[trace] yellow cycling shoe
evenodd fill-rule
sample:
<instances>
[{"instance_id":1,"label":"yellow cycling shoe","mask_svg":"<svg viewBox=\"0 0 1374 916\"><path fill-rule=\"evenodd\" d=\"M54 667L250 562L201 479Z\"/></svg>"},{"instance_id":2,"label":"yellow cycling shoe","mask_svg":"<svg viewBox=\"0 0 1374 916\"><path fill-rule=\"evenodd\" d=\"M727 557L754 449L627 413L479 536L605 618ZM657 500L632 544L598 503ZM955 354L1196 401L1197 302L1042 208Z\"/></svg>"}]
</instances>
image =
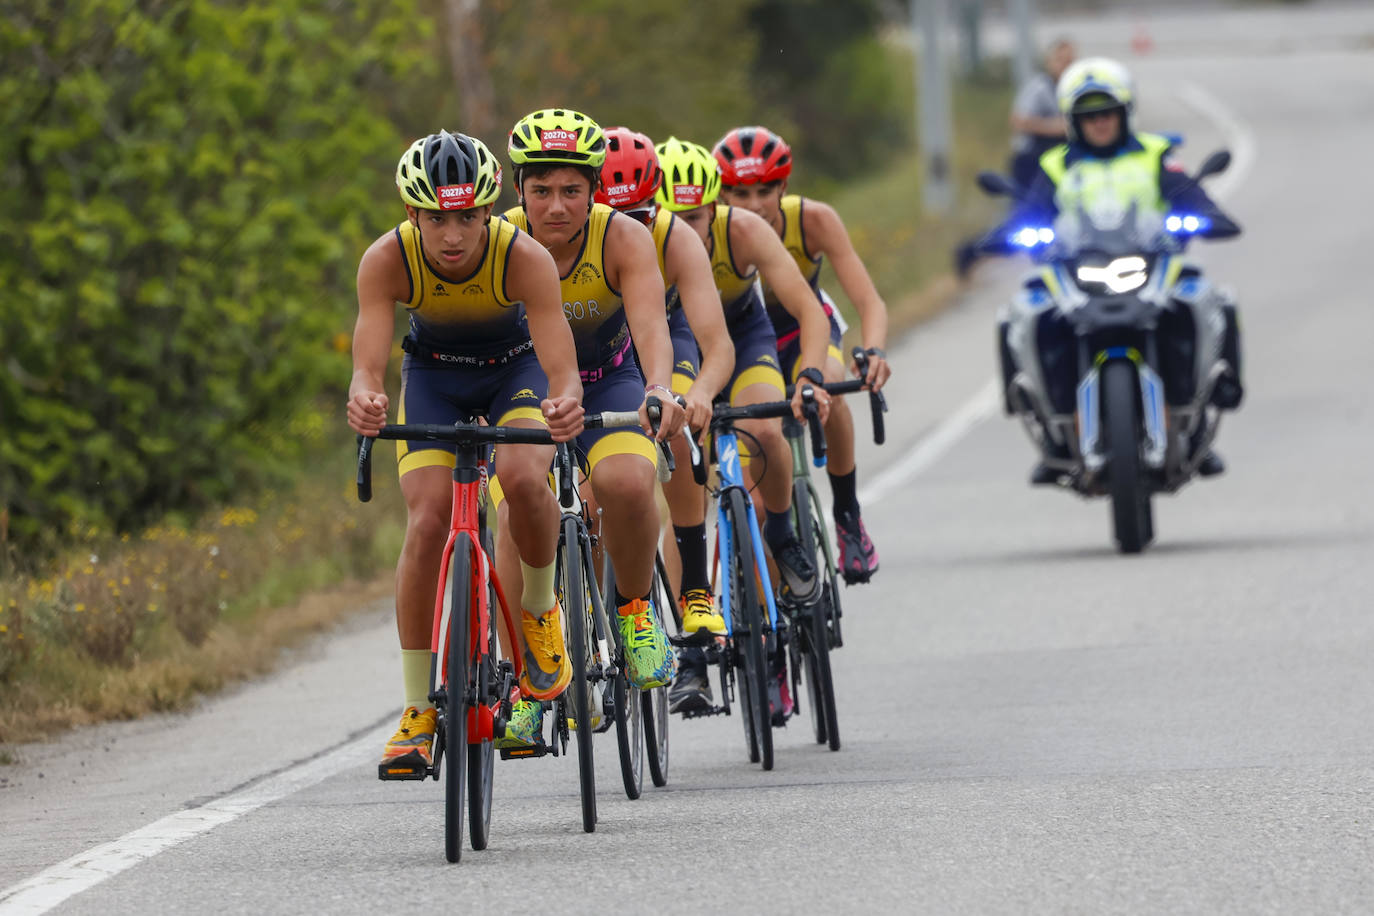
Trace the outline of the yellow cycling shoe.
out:
<instances>
[{"instance_id":1,"label":"yellow cycling shoe","mask_svg":"<svg viewBox=\"0 0 1374 916\"><path fill-rule=\"evenodd\" d=\"M688 637L701 636L705 633L718 636L726 636L727 632L724 619L716 607L712 593L707 588L688 589L679 600L681 613L683 634Z\"/></svg>"},{"instance_id":2,"label":"yellow cycling shoe","mask_svg":"<svg viewBox=\"0 0 1374 916\"><path fill-rule=\"evenodd\" d=\"M412 705L403 712L398 729L385 746L383 757L379 765L379 779L413 779L424 778L433 762L432 751L438 715L433 707L422 711Z\"/></svg>"},{"instance_id":3,"label":"yellow cycling shoe","mask_svg":"<svg viewBox=\"0 0 1374 916\"><path fill-rule=\"evenodd\" d=\"M540 700L551 700L559 696L571 681L572 666L566 652L562 622L561 607L557 603L545 614L536 616L521 610L521 628L525 638L524 668L520 681L522 690L527 696Z\"/></svg>"}]
</instances>

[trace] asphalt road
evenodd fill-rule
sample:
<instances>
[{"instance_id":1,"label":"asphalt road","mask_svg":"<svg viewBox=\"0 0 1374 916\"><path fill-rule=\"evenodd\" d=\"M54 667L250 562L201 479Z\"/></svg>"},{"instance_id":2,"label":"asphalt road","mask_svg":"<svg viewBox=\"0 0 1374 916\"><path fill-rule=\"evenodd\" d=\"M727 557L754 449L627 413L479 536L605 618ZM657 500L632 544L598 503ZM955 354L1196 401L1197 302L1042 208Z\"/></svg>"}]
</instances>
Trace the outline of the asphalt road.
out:
<instances>
[{"instance_id":1,"label":"asphalt road","mask_svg":"<svg viewBox=\"0 0 1374 916\"><path fill-rule=\"evenodd\" d=\"M673 723L670 785L631 803L620 793L613 738L598 739L601 824L592 836L580 832L575 763L569 758L499 764L491 849L450 867L442 859L442 784L379 784L373 762L393 724L400 666L387 608L373 608L280 673L181 715L84 730L50 745L20 748L21 764L0 769L0 912L365 912L420 908L685 913L707 910L782 912L1357 912L1374 910L1374 572L1374 419L1368 400L1374 321L1368 294L1369 150L1374 147L1374 11L1267 11L1283 42L1254 41L1253 14L1182 17L1209 40L1136 59L1144 126L1185 132L1190 163L1220 144L1244 151L1223 190L1248 234L1239 242L1194 249L1210 273L1238 288L1245 321L1248 403L1221 431L1229 473L1156 503L1158 543L1139 558L1112 551L1106 505L1024 485L1032 454L1016 424L988 411L993 311L1017 272L997 264L978 274L965 301L896 348L889 447L863 450L866 515L884 564L873 585L847 591L846 645L835 657L844 750L835 754L813 744L802 720L777 733L777 769L766 774L745 761L738 717ZM1082 42L1111 52L1123 37L1106 21L1076 23ZM1157 34L1187 33L1173 16Z\"/></svg>"}]
</instances>

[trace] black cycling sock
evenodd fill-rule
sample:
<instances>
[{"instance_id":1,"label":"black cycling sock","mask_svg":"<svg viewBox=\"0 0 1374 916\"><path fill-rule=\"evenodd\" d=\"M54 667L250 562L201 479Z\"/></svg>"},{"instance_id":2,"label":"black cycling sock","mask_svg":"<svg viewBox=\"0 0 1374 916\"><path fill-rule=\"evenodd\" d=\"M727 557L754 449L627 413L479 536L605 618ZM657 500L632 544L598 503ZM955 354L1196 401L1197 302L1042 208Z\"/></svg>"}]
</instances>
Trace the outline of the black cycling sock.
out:
<instances>
[{"instance_id":1,"label":"black cycling sock","mask_svg":"<svg viewBox=\"0 0 1374 916\"><path fill-rule=\"evenodd\" d=\"M624 596L617 587L613 590L614 594L615 607L619 608L624 606L634 599ZM645 593L639 600L649 601L650 595Z\"/></svg>"},{"instance_id":2,"label":"black cycling sock","mask_svg":"<svg viewBox=\"0 0 1374 916\"><path fill-rule=\"evenodd\" d=\"M682 593L695 589L709 589L709 580L707 568L706 527L704 523L698 525L684 526L672 526L681 561L681 574L680 587Z\"/></svg>"},{"instance_id":3,"label":"black cycling sock","mask_svg":"<svg viewBox=\"0 0 1374 916\"><path fill-rule=\"evenodd\" d=\"M792 515L790 509L784 512L776 513L766 509L766 518L763 528L763 535L770 547L776 547L793 538Z\"/></svg>"},{"instance_id":4,"label":"black cycling sock","mask_svg":"<svg viewBox=\"0 0 1374 916\"><path fill-rule=\"evenodd\" d=\"M833 500L832 505L833 513L836 518L857 518L861 512L856 493L856 482L857 470L853 470L847 474L841 475L829 474Z\"/></svg>"}]
</instances>

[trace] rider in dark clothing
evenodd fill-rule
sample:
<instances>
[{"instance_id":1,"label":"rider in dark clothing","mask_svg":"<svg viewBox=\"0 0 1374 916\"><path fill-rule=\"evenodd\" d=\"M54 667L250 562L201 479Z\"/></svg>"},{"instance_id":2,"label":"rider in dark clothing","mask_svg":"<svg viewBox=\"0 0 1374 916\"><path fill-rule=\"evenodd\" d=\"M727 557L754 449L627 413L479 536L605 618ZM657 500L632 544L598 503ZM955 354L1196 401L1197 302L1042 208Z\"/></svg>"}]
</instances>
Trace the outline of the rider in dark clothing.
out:
<instances>
[{"instance_id":1,"label":"rider in dark clothing","mask_svg":"<svg viewBox=\"0 0 1374 916\"><path fill-rule=\"evenodd\" d=\"M1134 94L1129 73L1113 61L1098 58L1076 62L1065 71L1057 90L1060 107L1066 118L1068 141L1041 156L1036 176L1015 206L1006 222L983 237L978 246L985 253L1011 253L1011 234L1024 227L1052 227L1061 211L1099 204L1105 199L1146 209L1181 212L1200 217L1203 227L1197 234L1213 239L1235 237L1241 229L1170 156L1172 141L1159 135L1131 132L1129 120ZM1192 310L1181 304L1160 316L1161 364L1167 402L1176 405L1188 404L1195 394L1194 355L1196 337ZM1073 331L1061 313L1048 309L1037 325L1037 341L1048 394L1055 412L1072 413L1077 374ZM1239 334L1233 307L1227 306L1222 355L1232 370L1218 381L1210 402L1222 409L1235 409L1242 397ZM1219 473L1225 468L1219 456L1209 451L1198 467L1203 476ZM1042 463L1032 473L1032 483L1053 483L1058 475Z\"/></svg>"}]
</instances>

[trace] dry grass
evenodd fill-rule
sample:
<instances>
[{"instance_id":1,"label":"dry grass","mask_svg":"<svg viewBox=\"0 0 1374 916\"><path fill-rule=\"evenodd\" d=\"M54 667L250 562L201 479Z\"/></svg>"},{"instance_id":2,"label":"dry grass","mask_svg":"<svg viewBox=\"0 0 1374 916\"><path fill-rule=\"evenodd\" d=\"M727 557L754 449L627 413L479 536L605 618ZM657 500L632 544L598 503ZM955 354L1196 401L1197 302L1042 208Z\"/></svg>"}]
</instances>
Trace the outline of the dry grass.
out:
<instances>
[{"instance_id":1,"label":"dry grass","mask_svg":"<svg viewBox=\"0 0 1374 916\"><path fill-rule=\"evenodd\" d=\"M345 452L320 468L285 502L269 494L257 508L231 507L191 528L158 527L137 538L103 539L95 532L86 532L86 543L35 574L0 580L0 743L36 740L72 726L182 708L198 695L271 669L281 657L278 650L322 629L391 590L391 569L400 541L399 489L381 461L375 475L376 503L361 507L345 488L352 463Z\"/></svg>"}]
</instances>

